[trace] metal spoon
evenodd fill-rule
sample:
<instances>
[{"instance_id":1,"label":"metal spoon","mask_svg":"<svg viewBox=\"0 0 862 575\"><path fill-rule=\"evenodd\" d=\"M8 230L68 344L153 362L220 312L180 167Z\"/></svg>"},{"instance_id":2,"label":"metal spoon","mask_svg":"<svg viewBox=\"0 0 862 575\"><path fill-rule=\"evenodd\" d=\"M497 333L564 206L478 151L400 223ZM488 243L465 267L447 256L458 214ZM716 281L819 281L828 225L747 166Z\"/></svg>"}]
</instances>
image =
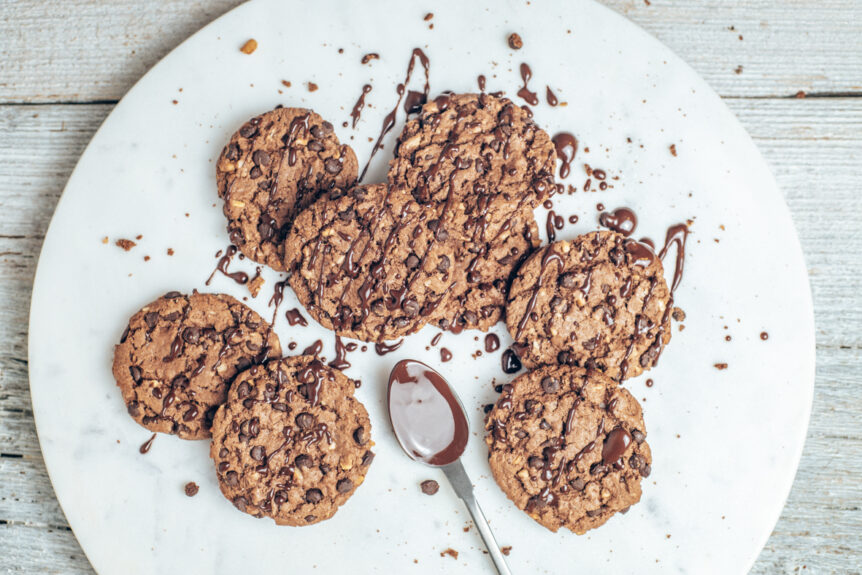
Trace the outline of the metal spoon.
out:
<instances>
[{"instance_id":1,"label":"metal spoon","mask_svg":"<svg viewBox=\"0 0 862 575\"><path fill-rule=\"evenodd\" d=\"M412 360L403 360L394 367L390 375L388 387L388 404L390 419L396 436L405 453L414 460L442 469L458 497L463 500L472 517L499 575L512 575L474 494L472 484L460 460L469 439L469 430L466 413L457 396L443 377L436 371L423 363Z\"/></svg>"}]
</instances>

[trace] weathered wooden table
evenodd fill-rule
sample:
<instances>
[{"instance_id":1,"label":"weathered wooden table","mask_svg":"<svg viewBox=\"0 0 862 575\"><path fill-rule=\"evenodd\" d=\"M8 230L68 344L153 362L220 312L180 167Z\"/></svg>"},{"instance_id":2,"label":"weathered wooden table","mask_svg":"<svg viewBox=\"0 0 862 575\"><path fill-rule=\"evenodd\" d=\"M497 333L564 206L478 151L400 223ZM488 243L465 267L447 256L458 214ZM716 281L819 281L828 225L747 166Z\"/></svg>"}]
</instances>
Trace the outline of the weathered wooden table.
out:
<instances>
[{"instance_id":1,"label":"weathered wooden table","mask_svg":"<svg viewBox=\"0 0 862 575\"><path fill-rule=\"evenodd\" d=\"M609 4L661 39L699 71L741 119L769 161L791 208L807 259L816 312L818 365L813 412L804 455L787 505L753 572L760 573L859 573L862 568L862 443L862 277L862 0L607 0ZM43 462L33 422L27 375L27 322L33 275L41 244L57 200L86 143L122 95L150 67L190 34L240 2L233 0L194 1L88 0L0 0L0 571L38 573L93 573L58 505ZM752 438L768 449L769 438Z\"/></svg>"}]
</instances>

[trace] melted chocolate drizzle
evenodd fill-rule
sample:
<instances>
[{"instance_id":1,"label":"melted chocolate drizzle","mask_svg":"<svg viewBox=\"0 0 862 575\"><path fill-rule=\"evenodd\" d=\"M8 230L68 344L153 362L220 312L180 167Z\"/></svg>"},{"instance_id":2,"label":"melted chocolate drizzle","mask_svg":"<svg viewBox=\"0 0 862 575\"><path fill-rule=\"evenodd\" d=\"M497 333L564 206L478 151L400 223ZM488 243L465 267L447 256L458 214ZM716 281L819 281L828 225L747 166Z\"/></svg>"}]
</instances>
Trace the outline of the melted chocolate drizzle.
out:
<instances>
[{"instance_id":1,"label":"melted chocolate drizzle","mask_svg":"<svg viewBox=\"0 0 862 575\"><path fill-rule=\"evenodd\" d=\"M151 437L145 442L140 446L139 451L142 454L146 454L149 452L156 437L156 433L153 433Z\"/></svg>"},{"instance_id":2,"label":"melted chocolate drizzle","mask_svg":"<svg viewBox=\"0 0 862 575\"><path fill-rule=\"evenodd\" d=\"M674 293L682 279L684 267L686 241L688 234L688 227L684 224L677 224L668 228L666 236L665 245L659 253L659 258L663 260L672 245L677 245L677 251L673 279L670 290L672 295Z\"/></svg>"},{"instance_id":3,"label":"melted chocolate drizzle","mask_svg":"<svg viewBox=\"0 0 862 575\"><path fill-rule=\"evenodd\" d=\"M496 334L490 333L485 336L484 343L484 348L487 353L491 353L497 351L500 347L500 342L499 338Z\"/></svg>"},{"instance_id":4,"label":"melted chocolate drizzle","mask_svg":"<svg viewBox=\"0 0 862 575\"><path fill-rule=\"evenodd\" d=\"M233 257L237 254L238 248L234 245L230 245L226 250L224 255L220 259L216 268L205 282L205 285L209 286L216 273L219 272L233 280L237 283L241 285L248 283L249 277L247 273L240 271L230 273L228 269Z\"/></svg>"},{"instance_id":5,"label":"melted chocolate drizzle","mask_svg":"<svg viewBox=\"0 0 862 575\"><path fill-rule=\"evenodd\" d=\"M297 308L293 308L285 312L286 319L287 319L290 326L294 326L299 325L302 327L306 327L308 324L308 322Z\"/></svg>"},{"instance_id":6,"label":"melted chocolate drizzle","mask_svg":"<svg viewBox=\"0 0 862 575\"><path fill-rule=\"evenodd\" d=\"M336 369L343 370L351 367L351 363L347 361L346 357L348 352L351 351L348 346L353 345L353 349L356 349L356 344L351 342L345 345L339 335L335 335L335 358L328 363L329 366Z\"/></svg>"},{"instance_id":7,"label":"melted chocolate drizzle","mask_svg":"<svg viewBox=\"0 0 862 575\"><path fill-rule=\"evenodd\" d=\"M365 84L360 95L352 109L350 115L352 123L351 127L355 129L361 116L361 113L365 106L365 99L367 94L372 90L372 86L369 84Z\"/></svg>"},{"instance_id":8,"label":"melted chocolate drizzle","mask_svg":"<svg viewBox=\"0 0 862 575\"><path fill-rule=\"evenodd\" d=\"M619 233L626 237L632 236L637 226L637 218L635 212L626 207L622 207L610 212L605 212L599 215L599 223L603 226L611 230Z\"/></svg>"},{"instance_id":9,"label":"melted chocolate drizzle","mask_svg":"<svg viewBox=\"0 0 862 575\"><path fill-rule=\"evenodd\" d=\"M387 354L395 351L403 345L404 340L403 338L392 344L388 344L387 342L379 342L375 343L375 351L379 356L383 356Z\"/></svg>"},{"instance_id":10,"label":"melted chocolate drizzle","mask_svg":"<svg viewBox=\"0 0 862 575\"><path fill-rule=\"evenodd\" d=\"M553 107L558 105L558 100L556 96L551 89L549 85L546 88L546 99L548 104Z\"/></svg>"},{"instance_id":11,"label":"melted chocolate drizzle","mask_svg":"<svg viewBox=\"0 0 862 575\"><path fill-rule=\"evenodd\" d=\"M450 361L452 358L452 352L448 349L444 347L443 346L440 350L441 362L445 363L446 362Z\"/></svg>"},{"instance_id":12,"label":"melted chocolate drizzle","mask_svg":"<svg viewBox=\"0 0 862 575\"><path fill-rule=\"evenodd\" d=\"M576 155L578 147L578 141L571 133L565 132L561 132L556 134L551 138L554 145L557 158L562 162L559 173L560 178L564 179L568 177L572 163Z\"/></svg>"},{"instance_id":13,"label":"melted chocolate drizzle","mask_svg":"<svg viewBox=\"0 0 862 575\"><path fill-rule=\"evenodd\" d=\"M529 104L534 106L539 104L539 99L537 94L529 90L528 83L532 76L532 72L530 66L526 63L520 63L520 74L524 85L518 90L517 95Z\"/></svg>"},{"instance_id":14,"label":"melted chocolate drizzle","mask_svg":"<svg viewBox=\"0 0 862 575\"><path fill-rule=\"evenodd\" d=\"M414 48L408 66L404 82L398 85L396 89L398 96L396 104L390 112L385 117L382 123L381 130L372 150L367 162L360 175L358 182L363 180L374 156L381 147L382 140L391 131L395 124L398 109L401 103L405 93L405 86L409 84L415 65L415 60L419 60L424 70L425 82L422 94L427 99L430 89L429 77L430 61L423 51L419 48Z\"/></svg>"}]
</instances>

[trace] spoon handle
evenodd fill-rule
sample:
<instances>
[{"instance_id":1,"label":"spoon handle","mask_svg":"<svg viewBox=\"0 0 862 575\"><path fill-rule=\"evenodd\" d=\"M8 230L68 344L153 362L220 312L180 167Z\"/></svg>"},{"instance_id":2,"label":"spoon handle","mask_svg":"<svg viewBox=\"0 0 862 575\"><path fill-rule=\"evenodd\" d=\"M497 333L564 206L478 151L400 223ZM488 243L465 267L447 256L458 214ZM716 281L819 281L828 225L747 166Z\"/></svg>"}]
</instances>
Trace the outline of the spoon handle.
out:
<instances>
[{"instance_id":1,"label":"spoon handle","mask_svg":"<svg viewBox=\"0 0 862 575\"><path fill-rule=\"evenodd\" d=\"M460 460L442 467L443 471L459 498L463 500L473 519L474 523L482 538L489 554L493 561L497 571L501 575L512 575L494 537L490 527L474 495L472 484Z\"/></svg>"}]
</instances>

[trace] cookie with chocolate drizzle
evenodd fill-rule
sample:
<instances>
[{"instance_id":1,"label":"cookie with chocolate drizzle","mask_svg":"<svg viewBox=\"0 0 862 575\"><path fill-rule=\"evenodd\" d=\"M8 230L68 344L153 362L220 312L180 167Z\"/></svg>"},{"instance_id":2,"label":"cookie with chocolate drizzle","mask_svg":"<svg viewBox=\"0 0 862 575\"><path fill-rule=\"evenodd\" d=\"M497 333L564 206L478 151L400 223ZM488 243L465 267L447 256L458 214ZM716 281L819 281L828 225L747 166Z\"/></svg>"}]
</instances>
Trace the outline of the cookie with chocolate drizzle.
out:
<instances>
[{"instance_id":1,"label":"cookie with chocolate drizzle","mask_svg":"<svg viewBox=\"0 0 862 575\"><path fill-rule=\"evenodd\" d=\"M299 216L285 243L285 267L291 271L290 284L310 315L323 325L341 335L372 342L395 339L418 330L443 307L454 285L464 283L465 268L459 264L461 242L448 233L436 206L421 206L409 193L381 184L366 186L357 186L346 192L338 190L326 194Z\"/></svg>"},{"instance_id":2,"label":"cookie with chocolate drizzle","mask_svg":"<svg viewBox=\"0 0 862 575\"><path fill-rule=\"evenodd\" d=\"M324 191L352 186L357 179L358 163L351 146L340 144L332 125L310 110L297 108L277 108L249 120L231 137L216 164L218 194L224 201L224 213L228 220L229 238L248 258L283 272L283 242L297 214L314 201Z\"/></svg>"},{"instance_id":3,"label":"cookie with chocolate drizzle","mask_svg":"<svg viewBox=\"0 0 862 575\"><path fill-rule=\"evenodd\" d=\"M214 412L225 400L229 385L237 373L253 365L281 355L280 343L270 324L245 305L227 295L195 293L189 296L171 292L144 307L129 320L128 326L114 352L113 374L121 391L129 413L139 424L152 431L175 434L184 439L204 439L209 437Z\"/></svg>"},{"instance_id":4,"label":"cookie with chocolate drizzle","mask_svg":"<svg viewBox=\"0 0 862 575\"><path fill-rule=\"evenodd\" d=\"M566 366L547 366L523 375L503 387L502 395L486 418L486 442L489 448L489 463L497 483L518 508L553 532L563 526L580 535L603 524L618 512L624 512L641 498L641 480L651 473L651 451L645 440L646 434L640 405L629 392L598 371Z\"/></svg>"},{"instance_id":5,"label":"cookie with chocolate drizzle","mask_svg":"<svg viewBox=\"0 0 862 575\"><path fill-rule=\"evenodd\" d=\"M636 376L655 365L671 337L670 318L672 296L665 280L661 261L648 246L613 232L601 231L583 235L571 241L554 242L535 253L520 267L511 287L506 312L507 327L515 342L514 347L525 367L553 364L576 365L598 369L617 381Z\"/></svg>"},{"instance_id":6,"label":"cookie with chocolate drizzle","mask_svg":"<svg viewBox=\"0 0 862 575\"><path fill-rule=\"evenodd\" d=\"M550 137L533 122L524 110L505 98L484 94L458 94L444 93L425 104L417 117L407 122L398 140L388 175L389 186L410 193L421 205L438 205L450 235L461 238L466 253L462 265L467 267L466 282L452 289L453 308L442 314L437 323L445 329L467 327L485 330L501 319L507 286L518 265L538 244L538 236L532 210L554 190L555 149Z\"/></svg>"},{"instance_id":7,"label":"cookie with chocolate drizzle","mask_svg":"<svg viewBox=\"0 0 862 575\"><path fill-rule=\"evenodd\" d=\"M306 526L328 519L348 500L363 481L373 459L370 420L364 407L354 396L355 383L339 371L325 365L314 356L306 355L273 360L263 365L256 365L239 375L232 386L226 403L216 412L210 454L215 463L219 485L223 494L237 509L256 517L270 517L279 525Z\"/></svg>"}]
</instances>

